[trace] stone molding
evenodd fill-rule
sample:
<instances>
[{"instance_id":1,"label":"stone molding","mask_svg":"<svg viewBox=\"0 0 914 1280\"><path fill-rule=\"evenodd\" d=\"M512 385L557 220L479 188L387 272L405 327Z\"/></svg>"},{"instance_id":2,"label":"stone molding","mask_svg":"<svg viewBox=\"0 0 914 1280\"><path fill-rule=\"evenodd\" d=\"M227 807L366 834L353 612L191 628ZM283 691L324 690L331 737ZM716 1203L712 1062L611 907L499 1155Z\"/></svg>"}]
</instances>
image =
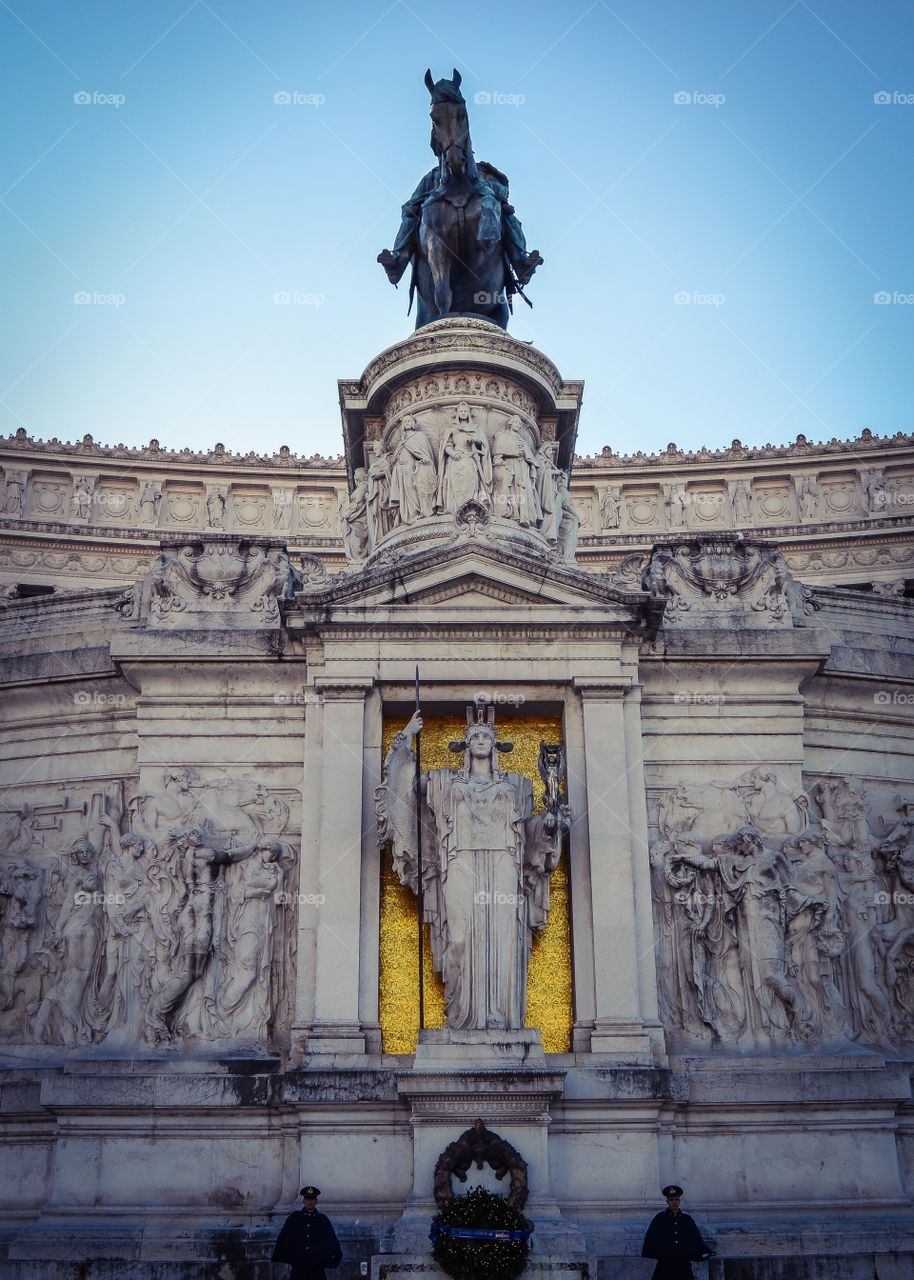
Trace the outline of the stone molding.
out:
<instances>
[{"instance_id":1,"label":"stone molding","mask_svg":"<svg viewBox=\"0 0 914 1280\"><path fill-rule=\"evenodd\" d=\"M914 543L908 535L914 520L914 440L912 436L879 437L865 431L855 439L814 444L801 438L791 445L622 456L610 453L575 460L570 490L581 521L577 562L616 574L623 558L664 539L702 532L725 533L735 530L777 540L792 573L825 586L857 579L900 583L914 571ZM7 580L48 581L60 587L72 573L99 583L132 581L151 561L160 537L203 533L207 527L206 489L225 488L224 529L239 536L282 537L294 555L306 554L334 570L345 562L337 507L348 491L345 462L338 458L300 458L290 454L236 456L216 448L205 453L100 446L88 438L77 444L33 440L22 430L0 442L4 481L0 488L0 573ZM88 481L89 503L73 504L79 479ZM741 480L744 486L738 522L734 495ZM538 424L544 433L553 430L547 413Z\"/></svg>"},{"instance_id":2,"label":"stone molding","mask_svg":"<svg viewBox=\"0 0 914 1280\"><path fill-rule=\"evenodd\" d=\"M343 470L343 455L298 455L283 445L275 454L237 453L217 445L205 451L163 449L155 439L148 446L103 445L87 435L80 441L45 440L31 436L23 427L0 440L0 451L45 453L70 457L151 462L167 466L176 465L225 467L228 473L237 473L239 463L254 466L293 469ZM673 445L655 453L618 454L608 444L596 455L575 455L576 468L608 470L671 467L679 468L685 463L743 463L767 459L835 457L857 452L914 448L914 433L897 432L892 435L880 435L864 428L858 436L821 442L809 441L802 433L792 442L782 445L744 446L737 439L728 448L685 451ZM353 392L360 386L360 380L340 380L340 387ZM575 387L580 383L564 383L559 376L558 386ZM526 344L519 344L525 353L531 350ZM370 364L364 377L374 368ZM431 325L423 331L430 335Z\"/></svg>"}]
</instances>

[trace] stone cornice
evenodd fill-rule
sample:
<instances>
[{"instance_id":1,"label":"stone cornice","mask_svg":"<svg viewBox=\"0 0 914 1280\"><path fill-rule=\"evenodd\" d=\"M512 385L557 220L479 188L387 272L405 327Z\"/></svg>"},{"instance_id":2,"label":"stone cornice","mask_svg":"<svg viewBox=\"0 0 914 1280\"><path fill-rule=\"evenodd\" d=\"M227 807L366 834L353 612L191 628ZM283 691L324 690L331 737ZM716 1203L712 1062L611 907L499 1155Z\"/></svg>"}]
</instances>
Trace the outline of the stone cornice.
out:
<instances>
[{"instance_id":1,"label":"stone cornice","mask_svg":"<svg viewBox=\"0 0 914 1280\"><path fill-rule=\"evenodd\" d=\"M105 445L97 443L90 434L77 442L33 438L21 427L15 434L0 438L0 449L23 454L54 455L88 462L106 460L131 463L140 462L160 467L187 466L191 467L224 468L229 475L237 476L239 465L286 471L315 471L344 473L346 463L341 455L297 455L284 445L274 454L236 453L218 444L206 451L162 449L155 439L145 446ZM789 444L748 447L736 440L726 449L682 450L673 445L655 453L616 454L608 445L597 455L576 455L574 467L611 474L619 470L656 469L680 469L685 465L739 464L765 460L837 458L914 447L914 435L900 432L882 437L865 428L859 436L814 443L801 434Z\"/></svg>"},{"instance_id":2,"label":"stone cornice","mask_svg":"<svg viewBox=\"0 0 914 1280\"><path fill-rule=\"evenodd\" d=\"M638 453L622 455L615 453L608 445L598 455L576 456L575 466L590 469L636 469L640 467L677 469L686 464L735 464L767 460L833 457L858 453L868 453L914 446L914 434L898 432L891 436L880 436L865 428L858 437L819 442L809 441L802 433L792 442L782 445L744 446L738 439L725 449L682 450L673 443L667 449L650 454Z\"/></svg>"},{"instance_id":3,"label":"stone cornice","mask_svg":"<svg viewBox=\"0 0 914 1280\"><path fill-rule=\"evenodd\" d=\"M223 467L228 475L237 475L239 464L290 471L302 470L343 471L344 464L342 456L327 456L316 454L309 457L295 454L286 446L281 446L279 451L270 455L250 451L245 454L236 453L217 443L212 449L204 451L162 449L155 438L146 446L106 445L96 443L90 434L77 442L33 438L21 427L15 434L0 438L0 450L9 449L25 453L50 454L87 461L104 460L147 463L151 466L170 467L175 465Z\"/></svg>"},{"instance_id":4,"label":"stone cornice","mask_svg":"<svg viewBox=\"0 0 914 1280\"><path fill-rule=\"evenodd\" d=\"M361 600L368 591L388 584L393 576L402 585L407 579L441 564L453 565L455 558L471 553L504 569L513 568L523 575L535 571L537 582L551 581L569 586L601 600L610 600L636 609L648 601L648 594L642 590L620 587L604 578L547 556L501 544L469 540L456 546L433 546L389 559L381 558L359 570L330 576L298 594L296 599L307 609L320 609L332 604L344 604L349 599Z\"/></svg>"},{"instance_id":5,"label":"stone cornice","mask_svg":"<svg viewBox=\"0 0 914 1280\"><path fill-rule=\"evenodd\" d=\"M572 676L572 684L574 689L584 701L597 701L602 702L613 701L623 698L629 692L638 686L632 677L586 677Z\"/></svg>"},{"instance_id":6,"label":"stone cornice","mask_svg":"<svg viewBox=\"0 0 914 1280\"><path fill-rule=\"evenodd\" d=\"M311 685L324 701L347 702L364 702L366 695L374 688L375 682L372 677L349 677L329 676L318 674L312 678Z\"/></svg>"}]
</instances>

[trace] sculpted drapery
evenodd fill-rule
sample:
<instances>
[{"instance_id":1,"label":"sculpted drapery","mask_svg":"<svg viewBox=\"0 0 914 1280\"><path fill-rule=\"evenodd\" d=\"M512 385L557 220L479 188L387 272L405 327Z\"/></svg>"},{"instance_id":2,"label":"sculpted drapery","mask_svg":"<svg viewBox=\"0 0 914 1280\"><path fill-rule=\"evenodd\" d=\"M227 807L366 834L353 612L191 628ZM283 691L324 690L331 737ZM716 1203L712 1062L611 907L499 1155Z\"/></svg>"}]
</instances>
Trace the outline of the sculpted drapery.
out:
<instances>
[{"instance_id":1,"label":"sculpted drapery","mask_svg":"<svg viewBox=\"0 0 914 1280\"><path fill-rule=\"evenodd\" d=\"M476 422L471 410L466 402L461 402L454 411L452 424L442 439L439 452L437 506L443 512L456 512L465 502L476 501L488 509L491 505L492 469L491 450L486 436Z\"/></svg>"},{"instance_id":2,"label":"sculpted drapery","mask_svg":"<svg viewBox=\"0 0 914 1280\"><path fill-rule=\"evenodd\" d=\"M414 418L407 414L402 421L401 437L393 455L388 501L398 524L410 524L433 513L437 475L431 446L426 436L420 431Z\"/></svg>"},{"instance_id":3,"label":"sculpted drapery","mask_svg":"<svg viewBox=\"0 0 914 1280\"><path fill-rule=\"evenodd\" d=\"M544 928L549 915L549 879L560 858L562 832L570 821L570 812L562 806L534 817L532 784L527 777L498 768L498 751L511 747L497 742L493 720L473 719L470 709L465 741L451 745L465 754L462 770L435 769L420 778L422 806L424 914L430 930L433 965L444 981L448 1027L457 1030L521 1030L524 1025L528 958L533 935ZM423 724L418 712L392 744L385 763L385 781L379 793L382 840L392 840L394 865L402 882L417 892L417 832L415 759L409 744Z\"/></svg>"}]
</instances>

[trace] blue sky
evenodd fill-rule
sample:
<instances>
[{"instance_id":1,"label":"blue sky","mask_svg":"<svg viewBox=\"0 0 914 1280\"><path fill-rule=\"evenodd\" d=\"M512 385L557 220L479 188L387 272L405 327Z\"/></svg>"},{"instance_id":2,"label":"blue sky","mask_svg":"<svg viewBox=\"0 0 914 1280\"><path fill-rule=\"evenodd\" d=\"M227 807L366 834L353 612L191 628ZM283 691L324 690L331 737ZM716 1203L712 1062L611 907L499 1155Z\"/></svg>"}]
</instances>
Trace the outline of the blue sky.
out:
<instances>
[{"instance_id":1,"label":"blue sky","mask_svg":"<svg viewBox=\"0 0 914 1280\"><path fill-rule=\"evenodd\" d=\"M402 202L431 164L424 71L463 73L476 155L505 169L530 245L546 257L510 327L586 384L578 451L721 447L737 436L746 444L912 430L914 25L910 2L642 0L452 4L190 0L125 3L0 0L4 143L0 167L0 242L6 294L0 355L0 431L25 427L35 436L199 448L340 452L337 378L357 376L377 351L411 332L405 288L392 289L374 257L394 240Z\"/></svg>"}]
</instances>

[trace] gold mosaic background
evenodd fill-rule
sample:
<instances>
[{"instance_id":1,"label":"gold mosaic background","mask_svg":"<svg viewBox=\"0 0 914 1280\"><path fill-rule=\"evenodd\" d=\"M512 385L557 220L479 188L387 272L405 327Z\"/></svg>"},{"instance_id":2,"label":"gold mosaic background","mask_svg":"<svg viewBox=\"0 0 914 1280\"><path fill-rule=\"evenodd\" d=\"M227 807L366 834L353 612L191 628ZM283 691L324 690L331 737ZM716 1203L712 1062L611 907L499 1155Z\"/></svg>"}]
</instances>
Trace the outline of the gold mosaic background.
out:
<instances>
[{"instance_id":1,"label":"gold mosaic background","mask_svg":"<svg viewBox=\"0 0 914 1280\"><path fill-rule=\"evenodd\" d=\"M417 901L413 894L398 882L388 849L381 858L379 1015L384 1053L414 1054L418 1037ZM533 942L528 972L527 1027L539 1027L546 1053L570 1052L573 1016L570 892L567 847L551 880L551 911L547 927ZM514 743L514 751L501 757L501 766L532 779L536 811L543 809L543 785L537 769L540 741L561 741L561 716L546 717L527 716L500 720L502 737ZM466 725L465 717L425 716L421 743L423 771L461 764L460 758L448 750L448 742L462 738ZM426 925L424 974L426 1027L439 1028L446 1024L443 984L431 965L429 931ZM406 724L407 716L385 721L383 752L386 756L393 738Z\"/></svg>"}]
</instances>

